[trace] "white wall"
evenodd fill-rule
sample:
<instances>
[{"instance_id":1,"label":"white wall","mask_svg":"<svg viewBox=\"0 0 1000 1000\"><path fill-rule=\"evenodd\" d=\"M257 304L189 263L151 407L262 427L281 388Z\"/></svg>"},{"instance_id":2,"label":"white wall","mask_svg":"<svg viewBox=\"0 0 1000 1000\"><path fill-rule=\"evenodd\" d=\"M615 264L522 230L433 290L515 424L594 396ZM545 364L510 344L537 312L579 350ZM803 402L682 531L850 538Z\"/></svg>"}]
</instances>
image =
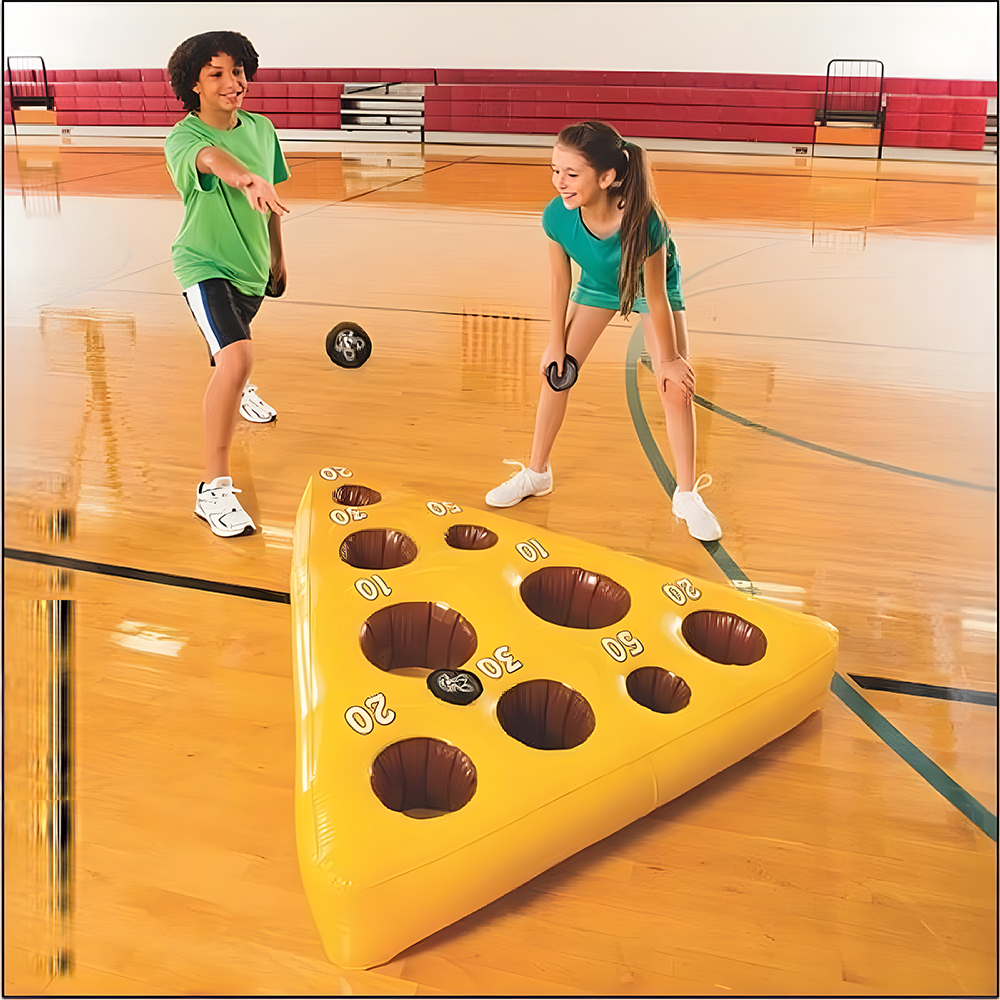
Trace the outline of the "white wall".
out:
<instances>
[{"instance_id":1,"label":"white wall","mask_svg":"<svg viewBox=\"0 0 1000 1000\"><path fill-rule=\"evenodd\" d=\"M484 68L621 69L821 74L832 58L882 58L888 76L989 80L997 77L997 5L993 3L890 2L886 3L609 3L58 3L4 2L4 55L42 55L51 68L164 67L174 46L189 35L221 28L242 31L255 43L264 66L480 67Z\"/></svg>"}]
</instances>

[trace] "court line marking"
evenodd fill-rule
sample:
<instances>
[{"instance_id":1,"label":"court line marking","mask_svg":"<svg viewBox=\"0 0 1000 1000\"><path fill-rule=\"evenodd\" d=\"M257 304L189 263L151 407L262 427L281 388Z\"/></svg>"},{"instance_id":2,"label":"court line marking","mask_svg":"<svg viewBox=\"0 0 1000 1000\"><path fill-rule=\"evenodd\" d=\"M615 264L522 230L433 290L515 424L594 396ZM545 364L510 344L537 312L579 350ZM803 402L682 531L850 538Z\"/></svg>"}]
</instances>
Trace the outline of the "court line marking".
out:
<instances>
[{"instance_id":1,"label":"court line marking","mask_svg":"<svg viewBox=\"0 0 1000 1000\"><path fill-rule=\"evenodd\" d=\"M732 412L707 399L696 394L694 398L696 403L704 408L738 424L807 449L834 457L890 472L954 486L996 493L998 487L958 480L897 466L876 460L866 458L818 444L786 434ZM639 357L646 368L652 371L651 359L644 353Z\"/></svg>"},{"instance_id":2,"label":"court line marking","mask_svg":"<svg viewBox=\"0 0 1000 1000\"><path fill-rule=\"evenodd\" d=\"M762 333L745 333L732 331L708 329L700 329L689 327L689 332L705 335L722 336L750 339L785 341L794 343L821 344L858 347L868 349L879 349L944 354L972 358L987 357L994 358L995 352L986 350L972 351L953 350L939 347L926 347L908 344L891 344L867 342L855 342L815 337L793 337ZM689 299L701 293L685 293Z\"/></svg>"},{"instance_id":3,"label":"court line marking","mask_svg":"<svg viewBox=\"0 0 1000 1000\"><path fill-rule=\"evenodd\" d=\"M861 184L884 183L915 184L929 184L968 187L991 187L990 183L977 181L958 181L905 177L863 176L847 173L825 172L814 175L813 171L791 170L786 172L777 169L772 171L714 169L672 166L667 163L651 161L653 173L723 176L773 177L796 180L809 181L817 177L822 180ZM548 147L538 146L538 155L531 155L521 160L495 159L488 154L476 154L461 162L489 165L522 166L548 166L551 158L542 153ZM992 164L974 162L968 165L975 167L992 167ZM658 150L648 150L652 153L675 153L678 151ZM430 147L436 144L426 143ZM756 155L752 154L734 154L739 155Z\"/></svg>"},{"instance_id":4,"label":"court line marking","mask_svg":"<svg viewBox=\"0 0 1000 1000\"><path fill-rule=\"evenodd\" d=\"M99 574L169 586L192 589L281 604L290 604L290 593L183 576L79 559L71 557L3 547L3 558L52 566L59 568Z\"/></svg>"},{"instance_id":5,"label":"court line marking","mask_svg":"<svg viewBox=\"0 0 1000 1000\"><path fill-rule=\"evenodd\" d=\"M929 784L996 843L998 839L998 818L986 807L960 785L886 719L839 674L835 672L831 684L831 689L846 706L906 763L925 779Z\"/></svg>"},{"instance_id":6,"label":"court line marking","mask_svg":"<svg viewBox=\"0 0 1000 1000\"><path fill-rule=\"evenodd\" d=\"M997 692L959 688L873 676L856 674L847 674L849 678L860 688L951 701L978 704L995 707L999 704Z\"/></svg>"},{"instance_id":7,"label":"court line marking","mask_svg":"<svg viewBox=\"0 0 1000 1000\"><path fill-rule=\"evenodd\" d=\"M937 791L993 840L997 842L997 817L949 776L922 751L905 737L838 673L834 672L830 688L845 705L906 763L925 779ZM637 436L651 466L670 498L676 484L653 437L643 410L638 388L638 365L642 350L642 324L641 320L630 339L626 357L626 395ZM731 581L748 581L747 577L718 542L700 542ZM753 593L752 583L748 592Z\"/></svg>"}]
</instances>

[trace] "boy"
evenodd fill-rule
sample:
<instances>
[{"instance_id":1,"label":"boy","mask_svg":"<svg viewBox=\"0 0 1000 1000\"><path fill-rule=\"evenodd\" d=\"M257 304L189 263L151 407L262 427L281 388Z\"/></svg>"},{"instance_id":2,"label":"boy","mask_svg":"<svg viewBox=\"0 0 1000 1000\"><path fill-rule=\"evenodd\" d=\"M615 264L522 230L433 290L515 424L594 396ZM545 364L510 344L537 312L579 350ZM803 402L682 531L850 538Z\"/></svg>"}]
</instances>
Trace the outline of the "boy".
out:
<instances>
[{"instance_id":1,"label":"boy","mask_svg":"<svg viewBox=\"0 0 1000 1000\"><path fill-rule=\"evenodd\" d=\"M273 187L290 176L271 121L241 109L242 100L258 67L258 55L247 38L232 31L202 33L186 40L171 54L168 67L172 89L189 113L173 127L164 144L168 170L185 206L184 221L172 247L174 268L185 298L207 342L214 372L203 397L206 477L197 490L195 514L207 522L216 536L229 537L252 534L256 526L238 502L230 471L230 452L237 414L261 424L275 419L277 413L259 398L249 380L253 362L250 325L265 295L281 296L286 278L279 218L288 212Z\"/></svg>"}]
</instances>

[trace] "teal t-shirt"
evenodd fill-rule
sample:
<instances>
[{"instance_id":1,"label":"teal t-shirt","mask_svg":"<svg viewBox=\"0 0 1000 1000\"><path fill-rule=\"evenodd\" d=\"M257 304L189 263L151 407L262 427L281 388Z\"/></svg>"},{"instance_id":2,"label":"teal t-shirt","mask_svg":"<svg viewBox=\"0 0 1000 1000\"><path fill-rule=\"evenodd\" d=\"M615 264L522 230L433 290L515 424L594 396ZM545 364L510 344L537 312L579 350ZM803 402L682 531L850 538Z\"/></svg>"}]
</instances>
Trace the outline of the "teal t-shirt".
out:
<instances>
[{"instance_id":1,"label":"teal t-shirt","mask_svg":"<svg viewBox=\"0 0 1000 1000\"><path fill-rule=\"evenodd\" d=\"M219 130L204 123L192 112L172 127L164 144L168 171L184 203L184 221L171 248L175 274L183 289L210 278L226 278L244 295L263 296L269 277L270 253L267 217L252 208L243 192L228 186L213 174L200 174L196 167L197 154L205 146L215 146L230 154L248 169L274 185L290 177L273 125L267 118L239 109L237 126L230 130Z\"/></svg>"},{"instance_id":2,"label":"teal t-shirt","mask_svg":"<svg viewBox=\"0 0 1000 1000\"><path fill-rule=\"evenodd\" d=\"M583 223L579 209L567 209L561 197L557 195L544 209L542 217L543 229L548 237L559 244L581 268L581 276L571 295L571 300L584 305L619 310L618 280L621 261L621 240L619 232L602 240L593 235ZM684 311L685 305L681 289L681 271L676 247L669 229L652 211L649 220L650 256L666 244L666 290L672 311ZM637 297L633 308L638 313L649 313L645 297Z\"/></svg>"}]
</instances>

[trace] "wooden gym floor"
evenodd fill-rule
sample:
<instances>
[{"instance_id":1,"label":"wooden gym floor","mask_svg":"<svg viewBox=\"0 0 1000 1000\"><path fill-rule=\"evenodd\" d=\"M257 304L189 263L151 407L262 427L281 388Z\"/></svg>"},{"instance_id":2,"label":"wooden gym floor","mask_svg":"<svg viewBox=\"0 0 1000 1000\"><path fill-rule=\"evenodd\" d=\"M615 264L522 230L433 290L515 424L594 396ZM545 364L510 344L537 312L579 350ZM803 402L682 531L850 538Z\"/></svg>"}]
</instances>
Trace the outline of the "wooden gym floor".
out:
<instances>
[{"instance_id":1,"label":"wooden gym floor","mask_svg":"<svg viewBox=\"0 0 1000 1000\"><path fill-rule=\"evenodd\" d=\"M249 538L218 540L191 512L201 464L200 398L209 373L205 350L172 276L169 248L182 214L158 149L61 146L5 146L5 990L9 994L995 995L996 945L996 169L984 166L655 153L657 186L680 246L698 386L699 469L715 477L705 496L726 530L720 545L698 544L671 515L665 492L672 464L652 383L629 323L617 317L584 371L553 457L556 492L513 508L508 516L737 586L836 624L842 641L836 679L822 713L698 788L370 972L341 971L325 959L299 882L292 815L294 735L288 583L293 517L308 475L323 466L363 460L387 482L473 507L528 454L547 315L547 253L538 215L552 194L545 150L444 147L285 147L294 177L281 189L293 212L283 224L291 280L284 300L266 301L254 326L256 384L281 415L274 425L237 427L233 475L261 531ZM325 332L345 318L360 322L375 340L373 359L360 371L337 370L324 355Z\"/></svg>"}]
</instances>

